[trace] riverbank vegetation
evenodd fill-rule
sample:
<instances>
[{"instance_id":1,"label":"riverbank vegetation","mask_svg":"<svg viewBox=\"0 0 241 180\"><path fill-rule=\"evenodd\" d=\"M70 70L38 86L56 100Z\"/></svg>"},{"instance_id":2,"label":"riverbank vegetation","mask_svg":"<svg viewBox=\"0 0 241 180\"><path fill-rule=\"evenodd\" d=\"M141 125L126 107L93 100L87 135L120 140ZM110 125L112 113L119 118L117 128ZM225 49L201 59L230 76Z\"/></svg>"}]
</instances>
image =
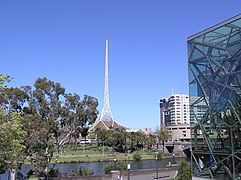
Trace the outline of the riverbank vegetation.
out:
<instances>
[{"instance_id":1,"label":"riverbank vegetation","mask_svg":"<svg viewBox=\"0 0 241 180\"><path fill-rule=\"evenodd\" d=\"M30 163L34 165L36 174L43 174L47 176L55 166L56 163L67 162L82 162L105 161L112 160L114 158L125 161L129 156L130 160L137 159L132 157L134 152L139 154L139 159L152 159L158 149L158 145L168 139L168 133L163 129L157 130L155 134L145 134L140 131L136 132L127 132L122 129L112 129L108 131L99 129L91 133L88 132L90 126L95 122L98 115L97 107L98 103L97 99L88 95L84 95L83 99L75 93L68 93L62 85L45 78L38 78L35 82L33 86L10 87L6 87L5 82L8 82L12 79L7 75L0 75L0 164L0 173L4 173L6 170L10 170L12 179L24 163ZM50 170L49 166L50 162L53 166Z\"/></svg>"}]
</instances>

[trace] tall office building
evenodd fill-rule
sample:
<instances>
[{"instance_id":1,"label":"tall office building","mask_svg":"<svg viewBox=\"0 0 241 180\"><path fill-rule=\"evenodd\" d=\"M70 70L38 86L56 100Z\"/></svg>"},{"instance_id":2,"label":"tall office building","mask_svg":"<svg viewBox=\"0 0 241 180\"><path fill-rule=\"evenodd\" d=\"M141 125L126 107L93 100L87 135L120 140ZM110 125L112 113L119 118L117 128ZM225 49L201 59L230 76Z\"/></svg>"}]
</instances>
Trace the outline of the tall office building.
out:
<instances>
[{"instance_id":1,"label":"tall office building","mask_svg":"<svg viewBox=\"0 0 241 180\"><path fill-rule=\"evenodd\" d=\"M189 79L190 114L192 143L192 167L193 179L198 178L220 179L231 180L237 180L241 179L241 14L236 16L190 37L187 39L188 53Z\"/></svg>"}]
</instances>

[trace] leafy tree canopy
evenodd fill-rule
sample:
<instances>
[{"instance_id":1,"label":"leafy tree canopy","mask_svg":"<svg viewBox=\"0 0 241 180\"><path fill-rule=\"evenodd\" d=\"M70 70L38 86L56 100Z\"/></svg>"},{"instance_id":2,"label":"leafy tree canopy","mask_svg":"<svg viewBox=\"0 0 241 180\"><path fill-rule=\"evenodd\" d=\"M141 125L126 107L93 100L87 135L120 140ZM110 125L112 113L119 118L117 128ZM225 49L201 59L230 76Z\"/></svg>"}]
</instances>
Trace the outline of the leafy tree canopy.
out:
<instances>
[{"instance_id":1,"label":"leafy tree canopy","mask_svg":"<svg viewBox=\"0 0 241 180\"><path fill-rule=\"evenodd\" d=\"M5 88L6 88L5 82L10 82L11 78L8 74L2 75L4 74L0 74L0 92Z\"/></svg>"},{"instance_id":2,"label":"leafy tree canopy","mask_svg":"<svg viewBox=\"0 0 241 180\"><path fill-rule=\"evenodd\" d=\"M27 132L23 130L23 118L19 113L13 112L7 114L6 115L2 109L0 111L0 145L0 172L4 172L6 170L16 170L20 168L24 160L24 150L25 152L24 138Z\"/></svg>"}]
</instances>

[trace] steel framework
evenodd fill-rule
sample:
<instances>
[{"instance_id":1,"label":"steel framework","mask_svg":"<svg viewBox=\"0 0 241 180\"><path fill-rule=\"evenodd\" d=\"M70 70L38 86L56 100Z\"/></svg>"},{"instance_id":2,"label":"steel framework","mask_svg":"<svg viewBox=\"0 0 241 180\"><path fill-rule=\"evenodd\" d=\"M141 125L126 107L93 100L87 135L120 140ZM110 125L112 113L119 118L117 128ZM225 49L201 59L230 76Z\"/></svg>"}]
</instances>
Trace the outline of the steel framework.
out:
<instances>
[{"instance_id":1,"label":"steel framework","mask_svg":"<svg viewBox=\"0 0 241 180\"><path fill-rule=\"evenodd\" d=\"M109 84L108 75L109 77L108 68L108 39L106 39L106 48L105 65L105 78L104 95L104 102L101 114L98 120L90 127L89 131L93 131L99 128L102 128L107 130L112 129L117 129L115 128L122 129L127 129L127 128L121 125L116 121L115 120L112 114L110 109L109 96Z\"/></svg>"},{"instance_id":2,"label":"steel framework","mask_svg":"<svg viewBox=\"0 0 241 180\"><path fill-rule=\"evenodd\" d=\"M239 180L241 179L241 14L224 22L210 28L202 32L189 37L187 41L188 49L189 81L191 134L192 136L192 170L193 176L198 177Z\"/></svg>"},{"instance_id":3,"label":"steel framework","mask_svg":"<svg viewBox=\"0 0 241 180\"><path fill-rule=\"evenodd\" d=\"M109 98L109 88L108 84L109 86L108 77L109 76L108 69L108 40L106 40L106 55L105 70L105 79L104 94L104 103L100 118L102 120L104 120L104 116L108 115L107 116L111 119L114 119L110 109Z\"/></svg>"}]
</instances>

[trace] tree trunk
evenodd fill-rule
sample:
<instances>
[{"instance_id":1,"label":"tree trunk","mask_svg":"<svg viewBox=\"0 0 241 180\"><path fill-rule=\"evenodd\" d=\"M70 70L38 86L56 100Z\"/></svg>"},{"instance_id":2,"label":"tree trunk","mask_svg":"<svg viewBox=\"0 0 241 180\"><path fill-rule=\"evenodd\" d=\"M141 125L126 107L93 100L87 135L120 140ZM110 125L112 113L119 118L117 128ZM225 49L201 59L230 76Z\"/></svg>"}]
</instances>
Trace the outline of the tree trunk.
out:
<instances>
[{"instance_id":1,"label":"tree trunk","mask_svg":"<svg viewBox=\"0 0 241 180\"><path fill-rule=\"evenodd\" d=\"M10 172L10 174L11 180L15 180L16 172L15 168L14 170L13 168Z\"/></svg>"}]
</instances>

